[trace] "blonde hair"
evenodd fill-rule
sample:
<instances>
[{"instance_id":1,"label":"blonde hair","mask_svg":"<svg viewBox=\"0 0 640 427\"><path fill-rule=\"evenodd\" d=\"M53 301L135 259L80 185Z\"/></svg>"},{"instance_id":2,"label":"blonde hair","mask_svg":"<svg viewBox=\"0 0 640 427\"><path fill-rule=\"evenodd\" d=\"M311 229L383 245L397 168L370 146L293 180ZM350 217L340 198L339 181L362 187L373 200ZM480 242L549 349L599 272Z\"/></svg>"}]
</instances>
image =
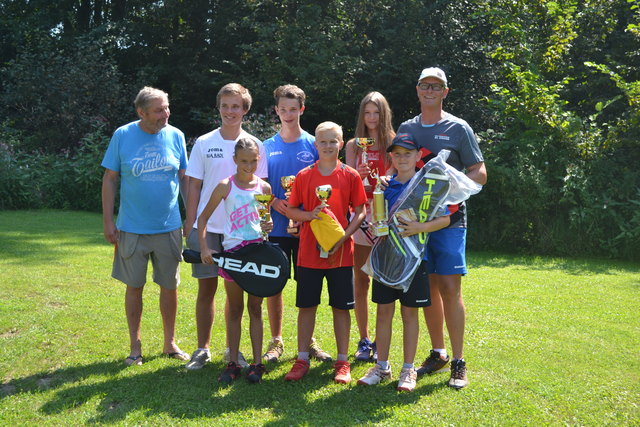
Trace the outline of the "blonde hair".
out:
<instances>
[{"instance_id":1,"label":"blonde hair","mask_svg":"<svg viewBox=\"0 0 640 427\"><path fill-rule=\"evenodd\" d=\"M326 121L321 123L316 127L315 132L316 136L318 132L320 132L334 130L338 135L340 141L344 140L343 139L343 131L341 126L333 122L329 121Z\"/></svg>"},{"instance_id":2,"label":"blonde hair","mask_svg":"<svg viewBox=\"0 0 640 427\"><path fill-rule=\"evenodd\" d=\"M389 105L386 99L380 92L373 91L364 96L360 104L355 133L355 137L365 138L370 137L364 119L365 108L367 104L372 103L378 108L379 112L378 137L379 149L385 153L385 165L388 169L391 165L391 157L386 151L391 144L395 134L392 123L392 113ZM362 149L356 145L355 150L356 155L361 155Z\"/></svg>"},{"instance_id":3,"label":"blonde hair","mask_svg":"<svg viewBox=\"0 0 640 427\"><path fill-rule=\"evenodd\" d=\"M144 86L138 93L134 101L134 106L136 109L143 109L145 112L152 100L158 99L162 99L168 101L168 94L164 91L148 86Z\"/></svg>"},{"instance_id":4,"label":"blonde hair","mask_svg":"<svg viewBox=\"0 0 640 427\"><path fill-rule=\"evenodd\" d=\"M216 101L216 107L220 109L220 101L222 96L229 95L240 95L242 99L243 103L243 107L245 111L249 111L252 103L252 97L248 89L237 83L228 83L221 88L217 94Z\"/></svg>"}]
</instances>

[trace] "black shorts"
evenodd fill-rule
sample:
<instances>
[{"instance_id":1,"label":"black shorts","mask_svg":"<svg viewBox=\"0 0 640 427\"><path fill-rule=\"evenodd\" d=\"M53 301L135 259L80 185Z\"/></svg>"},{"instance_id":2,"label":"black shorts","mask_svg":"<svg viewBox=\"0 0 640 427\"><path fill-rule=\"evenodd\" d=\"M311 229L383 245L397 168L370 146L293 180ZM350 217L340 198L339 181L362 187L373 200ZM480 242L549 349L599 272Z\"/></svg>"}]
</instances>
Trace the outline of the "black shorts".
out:
<instances>
[{"instance_id":1,"label":"black shorts","mask_svg":"<svg viewBox=\"0 0 640 427\"><path fill-rule=\"evenodd\" d=\"M372 292L372 302L379 304L385 304L392 303L399 299L402 305L408 307L424 307L431 306L429 281L428 276L427 261L423 260L420 265L415 275L407 292L405 294L402 290L391 288L373 279Z\"/></svg>"},{"instance_id":2,"label":"black shorts","mask_svg":"<svg viewBox=\"0 0 640 427\"><path fill-rule=\"evenodd\" d=\"M299 238L292 237L288 237L270 236L269 241L278 245L282 249L289 260L292 264L293 277L297 282L297 260L299 244Z\"/></svg>"},{"instance_id":3,"label":"black shorts","mask_svg":"<svg viewBox=\"0 0 640 427\"><path fill-rule=\"evenodd\" d=\"M300 308L308 308L318 306L320 303L323 284L323 279L326 277L329 297L329 305L334 308L347 310L353 309L355 304L354 295L353 267L341 267L330 269L317 269L302 267L298 267L298 276L296 298L296 306Z\"/></svg>"}]
</instances>

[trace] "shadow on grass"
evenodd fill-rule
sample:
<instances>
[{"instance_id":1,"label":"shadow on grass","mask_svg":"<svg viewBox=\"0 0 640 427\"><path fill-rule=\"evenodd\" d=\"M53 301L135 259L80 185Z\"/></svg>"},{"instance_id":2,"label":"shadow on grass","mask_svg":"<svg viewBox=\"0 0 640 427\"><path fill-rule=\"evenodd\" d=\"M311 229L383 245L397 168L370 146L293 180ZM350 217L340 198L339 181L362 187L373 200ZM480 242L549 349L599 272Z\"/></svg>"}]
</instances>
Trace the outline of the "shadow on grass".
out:
<instances>
[{"instance_id":1,"label":"shadow on grass","mask_svg":"<svg viewBox=\"0 0 640 427\"><path fill-rule=\"evenodd\" d=\"M561 270L568 274L577 275L600 274L608 274L612 275L620 272L631 273L640 273L640 265L629 261L622 261L598 259L588 259L582 258L578 259L550 257L515 255L508 255L496 253L474 251L468 253L467 260L469 269L484 267L497 268L522 268L536 270Z\"/></svg>"},{"instance_id":2,"label":"shadow on grass","mask_svg":"<svg viewBox=\"0 0 640 427\"><path fill-rule=\"evenodd\" d=\"M0 239L3 261L19 264L35 262L39 263L56 261L74 251L82 252L95 251L98 246L107 245L102 234L102 226L99 221L99 216L82 212L41 210L35 211L2 212L0 216Z\"/></svg>"},{"instance_id":3,"label":"shadow on grass","mask_svg":"<svg viewBox=\"0 0 640 427\"><path fill-rule=\"evenodd\" d=\"M38 393L61 387L69 383L73 383L82 381L92 376L103 375L114 375L126 368L125 364L112 361L110 362L103 362L82 366L76 366L38 373L22 378L14 379L1 385L0 388L0 400L16 394L27 393Z\"/></svg>"},{"instance_id":4,"label":"shadow on grass","mask_svg":"<svg viewBox=\"0 0 640 427\"><path fill-rule=\"evenodd\" d=\"M99 399L95 416L82 422L95 423L109 423L124 421L131 412L143 412L145 417L162 416L185 420L214 419L218 417L236 417L238 422L257 423L270 426L310 424L325 424L356 425L381 422L394 416L394 410L399 406L415 404L420 398L446 386L442 383L420 384L413 393L396 392L396 381L373 387L356 386L356 379L349 385L337 385L332 382L333 369L331 364L320 364L313 367L305 378L298 382L285 382L282 375L266 374L261 384L249 384L243 377L229 386L220 385L216 378L223 368L223 363L211 363L199 371L186 371L182 364L161 367L152 371L139 372L145 367L125 367L119 360L61 369L12 380L2 386L1 398L24 393L31 394L55 391L53 395L39 409L45 415L62 414L80 407L95 399ZM271 412L270 419L259 420L266 410ZM154 358L148 358L144 366L152 363Z\"/></svg>"},{"instance_id":5,"label":"shadow on grass","mask_svg":"<svg viewBox=\"0 0 640 427\"><path fill-rule=\"evenodd\" d=\"M41 266L47 263L57 263L74 256L82 256L88 253L96 254L102 250L113 251L113 246L105 242L101 234L82 232L74 233L72 240L62 232L57 231L49 234L35 233L25 233L15 236L0 236L0 242L2 246L3 262L8 264L24 266Z\"/></svg>"}]
</instances>

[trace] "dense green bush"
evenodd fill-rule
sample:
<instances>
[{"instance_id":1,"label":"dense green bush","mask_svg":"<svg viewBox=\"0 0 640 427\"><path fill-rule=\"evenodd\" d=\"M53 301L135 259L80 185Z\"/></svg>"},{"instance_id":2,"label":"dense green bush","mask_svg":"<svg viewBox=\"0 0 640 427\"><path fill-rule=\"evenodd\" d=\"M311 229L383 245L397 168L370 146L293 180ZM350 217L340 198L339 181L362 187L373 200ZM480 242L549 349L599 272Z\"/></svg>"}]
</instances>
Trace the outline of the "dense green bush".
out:
<instances>
[{"instance_id":1,"label":"dense green bush","mask_svg":"<svg viewBox=\"0 0 640 427\"><path fill-rule=\"evenodd\" d=\"M71 160L73 194L71 198L72 202L71 208L80 210L101 211L101 186L104 169L101 164L110 139L110 135L106 135L105 123L96 123L94 130L86 135L82 138L80 147Z\"/></svg>"},{"instance_id":2,"label":"dense green bush","mask_svg":"<svg viewBox=\"0 0 640 427\"><path fill-rule=\"evenodd\" d=\"M104 134L104 124L97 124L94 130L81 139L80 147L74 154L67 150L59 153L45 153L41 151L24 152L15 147L21 145L14 141L12 145L0 143L0 209L30 209L45 208L99 211L101 207L101 184L103 169L100 165L110 138ZM12 136L5 130L0 136L5 138Z\"/></svg>"},{"instance_id":3,"label":"dense green bush","mask_svg":"<svg viewBox=\"0 0 640 427\"><path fill-rule=\"evenodd\" d=\"M16 153L14 147L20 139L19 133L1 125L0 130L0 149L0 209L20 209L30 207L31 200L30 187L30 169L29 162L24 159Z\"/></svg>"},{"instance_id":4,"label":"dense green bush","mask_svg":"<svg viewBox=\"0 0 640 427\"><path fill-rule=\"evenodd\" d=\"M18 56L7 64L1 74L4 81L0 98L0 113L5 116L13 128L22 132L23 138L19 146L26 151L59 152L67 150L75 151L82 136L98 121L104 122L115 128L131 111L133 97L122 82L122 77L112 60L104 54L99 41L80 39L68 46L62 45L47 37L39 37L22 48Z\"/></svg>"}]
</instances>

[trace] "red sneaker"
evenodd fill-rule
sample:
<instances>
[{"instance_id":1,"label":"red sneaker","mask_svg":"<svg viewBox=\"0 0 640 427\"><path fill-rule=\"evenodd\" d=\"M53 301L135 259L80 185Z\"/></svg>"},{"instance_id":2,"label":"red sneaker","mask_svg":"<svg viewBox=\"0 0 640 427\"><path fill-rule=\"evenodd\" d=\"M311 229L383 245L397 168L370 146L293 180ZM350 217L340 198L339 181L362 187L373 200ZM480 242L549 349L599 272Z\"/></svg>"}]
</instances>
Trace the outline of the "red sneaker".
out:
<instances>
[{"instance_id":1,"label":"red sneaker","mask_svg":"<svg viewBox=\"0 0 640 427\"><path fill-rule=\"evenodd\" d=\"M335 382L340 383L346 384L351 382L350 365L348 361L337 361L334 366L335 374L334 378Z\"/></svg>"},{"instance_id":2,"label":"red sneaker","mask_svg":"<svg viewBox=\"0 0 640 427\"><path fill-rule=\"evenodd\" d=\"M229 384L241 375L241 367L234 362L229 362L224 370L219 377L218 381L225 384Z\"/></svg>"},{"instance_id":3,"label":"red sneaker","mask_svg":"<svg viewBox=\"0 0 640 427\"><path fill-rule=\"evenodd\" d=\"M297 381L301 379L305 375L306 375L309 370L310 364L308 360L297 359L294 363L290 371L284 377L285 381Z\"/></svg>"}]
</instances>

